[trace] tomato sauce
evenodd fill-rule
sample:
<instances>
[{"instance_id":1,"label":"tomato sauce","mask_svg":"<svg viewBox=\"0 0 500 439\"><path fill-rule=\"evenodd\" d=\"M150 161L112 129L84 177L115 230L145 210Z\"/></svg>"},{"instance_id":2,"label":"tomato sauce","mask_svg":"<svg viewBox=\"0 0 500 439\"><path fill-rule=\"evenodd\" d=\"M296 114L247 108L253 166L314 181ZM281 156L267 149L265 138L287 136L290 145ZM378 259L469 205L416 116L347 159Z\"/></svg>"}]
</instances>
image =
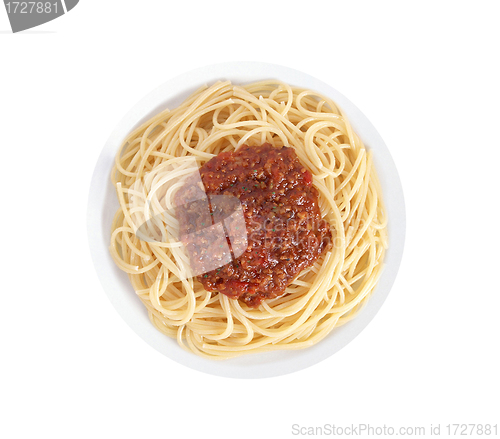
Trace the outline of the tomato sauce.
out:
<instances>
[{"instance_id":1,"label":"tomato sauce","mask_svg":"<svg viewBox=\"0 0 500 439\"><path fill-rule=\"evenodd\" d=\"M231 236L226 226L226 238L232 257L230 262L197 277L207 291L223 293L229 297L241 300L251 307L256 307L264 300L283 295L287 286L307 267L312 265L325 250L330 248L332 236L329 224L321 218L318 202L318 191L312 184L312 175L300 162L292 147L275 147L266 143L260 146L242 146L235 151L221 153L202 166L199 171L207 197L212 225L234 212L234 204L214 201L218 195L227 195L223 199L237 199L241 205L246 228L247 240L244 248L236 253ZM203 202L199 201L191 205L191 215L185 209L180 215L181 234L195 230L202 231L207 222L207 215L192 212ZM224 243L218 243L217 248L222 248ZM214 255L215 260L222 255Z\"/></svg>"}]
</instances>

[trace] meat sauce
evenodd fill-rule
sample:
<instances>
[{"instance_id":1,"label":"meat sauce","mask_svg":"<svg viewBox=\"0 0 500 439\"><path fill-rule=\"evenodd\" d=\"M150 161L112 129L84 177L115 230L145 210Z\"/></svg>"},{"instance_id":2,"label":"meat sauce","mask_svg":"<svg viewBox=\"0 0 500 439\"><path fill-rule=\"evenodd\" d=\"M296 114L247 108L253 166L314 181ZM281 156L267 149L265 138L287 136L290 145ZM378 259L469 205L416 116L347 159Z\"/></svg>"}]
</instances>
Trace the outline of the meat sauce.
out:
<instances>
[{"instance_id":1,"label":"meat sauce","mask_svg":"<svg viewBox=\"0 0 500 439\"><path fill-rule=\"evenodd\" d=\"M318 191L312 184L312 175L300 162L292 147L275 147L267 143L260 146L242 146L236 151L221 153L207 162L198 170L209 201L220 195L230 196L233 200L238 199L241 204L246 230L246 246L236 256L234 241L230 241L227 228L225 229L227 242L231 249L232 261L197 277L207 291L220 292L232 298L241 300L251 307L257 307L264 300L284 295L286 288L303 269L313 264L322 253L331 246L331 232L329 224L321 218L318 202ZM179 210L181 235L202 230L207 221L206 216L199 213L199 205L191 203L191 208ZM212 223L216 220L231 214L230 208L221 203L216 207L212 201L209 206ZM178 205L189 197L179 190ZM213 213L219 209L218 219Z\"/></svg>"}]
</instances>

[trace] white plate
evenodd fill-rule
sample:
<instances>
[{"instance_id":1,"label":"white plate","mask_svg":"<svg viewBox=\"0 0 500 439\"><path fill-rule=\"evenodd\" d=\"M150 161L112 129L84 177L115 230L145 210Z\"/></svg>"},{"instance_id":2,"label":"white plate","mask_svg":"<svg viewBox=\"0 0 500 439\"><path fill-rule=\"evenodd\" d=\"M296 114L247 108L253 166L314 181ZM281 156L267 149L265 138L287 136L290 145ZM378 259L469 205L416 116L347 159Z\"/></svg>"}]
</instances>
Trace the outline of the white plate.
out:
<instances>
[{"instance_id":1,"label":"white plate","mask_svg":"<svg viewBox=\"0 0 500 439\"><path fill-rule=\"evenodd\" d=\"M213 65L192 71L170 80L154 90L140 101L128 112L115 129L105 145L96 165L89 194L87 223L90 248L96 271L106 293L119 314L138 335L151 346L171 359L191 368L218 376L241 378L262 378L282 375L303 369L324 360L348 344L366 327L381 307L395 280L403 252L405 232L405 212L402 188L396 168L389 152L382 139L368 119L348 99L328 85L306 74L283 66L254 62L234 62ZM374 153L374 161L381 183L388 216L389 248L385 257L385 268L376 289L367 304L356 318L331 332L327 337L313 347L294 351L280 351L249 355L224 361L210 361L185 351L178 346L176 341L158 332L149 321L146 310L136 295L126 274L116 267L108 251L112 219L118 207L115 191L109 178L115 155L125 136L134 128L165 108L174 108L203 84L223 79L239 84L266 79L278 79L290 84L317 91L333 99L344 110L354 129L364 142Z\"/></svg>"}]
</instances>

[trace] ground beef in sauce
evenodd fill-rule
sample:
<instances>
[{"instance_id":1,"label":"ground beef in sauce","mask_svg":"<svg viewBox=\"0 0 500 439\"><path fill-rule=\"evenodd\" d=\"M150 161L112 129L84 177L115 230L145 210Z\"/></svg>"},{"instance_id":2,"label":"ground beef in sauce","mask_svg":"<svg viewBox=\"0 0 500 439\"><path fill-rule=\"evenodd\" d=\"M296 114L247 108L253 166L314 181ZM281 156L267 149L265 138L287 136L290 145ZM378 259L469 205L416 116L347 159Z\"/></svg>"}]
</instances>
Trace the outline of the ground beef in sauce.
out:
<instances>
[{"instance_id":1,"label":"ground beef in sauce","mask_svg":"<svg viewBox=\"0 0 500 439\"><path fill-rule=\"evenodd\" d=\"M213 243L212 249L229 248L231 255L220 252L211 259L230 262L197 277L207 291L220 292L232 298L241 300L251 307L256 307L264 300L283 295L286 288L303 269L313 264L325 249L330 248L332 235L329 224L321 218L318 202L318 191L312 184L312 175L300 162L293 148L287 147L275 147L266 143L260 146L242 146L236 151L221 153L202 166L199 171L207 197L190 203L188 191L179 191L176 204L183 204L183 208L177 210L182 235L195 232L195 241L202 239L204 226L217 224L234 211L236 198L241 202L246 229L248 246L236 252L233 241L229 240L227 227L221 241ZM229 197L217 197L224 194ZM242 254L235 258L235 254Z\"/></svg>"}]
</instances>

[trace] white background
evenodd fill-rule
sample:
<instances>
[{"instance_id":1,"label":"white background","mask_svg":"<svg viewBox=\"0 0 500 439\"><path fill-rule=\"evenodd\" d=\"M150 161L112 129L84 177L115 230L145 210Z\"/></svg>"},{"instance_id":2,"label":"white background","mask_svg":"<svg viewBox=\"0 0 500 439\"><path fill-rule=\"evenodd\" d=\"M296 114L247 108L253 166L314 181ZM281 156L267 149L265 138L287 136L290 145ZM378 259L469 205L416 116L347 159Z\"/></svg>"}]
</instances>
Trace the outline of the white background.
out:
<instances>
[{"instance_id":1,"label":"white background","mask_svg":"<svg viewBox=\"0 0 500 439\"><path fill-rule=\"evenodd\" d=\"M498 220L500 92L498 5L497 1L461 2L220 1L201 4L144 0L139 2L82 0L76 8L63 17L22 34L10 34L6 13L0 9L0 78L2 274L0 316L0 437L11 438L205 437L292 438L292 424L302 427L367 423L373 426L425 426L455 423L499 423L499 359L500 269ZM86 235L87 196L94 165L109 134L128 109L153 88L183 72L211 63L240 60L261 61L285 65L315 76L339 90L364 112L385 139L401 175L407 207L407 236L405 252L398 278L383 308L362 334L336 355L309 369L281 377L260 380L224 379L188 369L155 352L121 320L101 288L91 262Z\"/></svg>"}]
</instances>

